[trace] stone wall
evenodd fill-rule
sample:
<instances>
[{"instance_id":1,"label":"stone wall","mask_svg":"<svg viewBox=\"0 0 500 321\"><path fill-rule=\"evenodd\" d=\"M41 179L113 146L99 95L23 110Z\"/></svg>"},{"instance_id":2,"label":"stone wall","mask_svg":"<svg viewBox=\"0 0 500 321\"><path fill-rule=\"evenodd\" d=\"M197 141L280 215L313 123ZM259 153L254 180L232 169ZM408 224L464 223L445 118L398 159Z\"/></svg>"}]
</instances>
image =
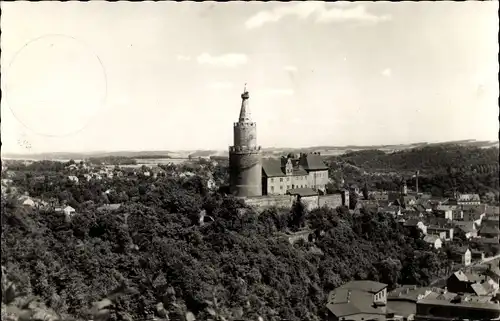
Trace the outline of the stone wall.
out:
<instances>
[{"instance_id":1,"label":"stone wall","mask_svg":"<svg viewBox=\"0 0 500 321\"><path fill-rule=\"evenodd\" d=\"M268 196L250 197L244 198L244 201L247 205L258 208L260 210L272 207L278 207L291 208L295 200L295 196L285 195L270 195Z\"/></svg>"},{"instance_id":2,"label":"stone wall","mask_svg":"<svg viewBox=\"0 0 500 321\"><path fill-rule=\"evenodd\" d=\"M310 211L316 208L318 208L318 200L320 196L308 196L306 197L301 197L301 200L304 205L305 205L306 209Z\"/></svg>"},{"instance_id":3,"label":"stone wall","mask_svg":"<svg viewBox=\"0 0 500 321\"><path fill-rule=\"evenodd\" d=\"M295 196L287 195L266 195L268 196L248 197L243 199L246 204L261 210L272 207L291 208L296 198ZM323 207L324 206L335 209L339 206L342 206L342 194L332 194L330 195L312 196L302 197L301 200L309 211L319 207Z\"/></svg>"},{"instance_id":4,"label":"stone wall","mask_svg":"<svg viewBox=\"0 0 500 321\"><path fill-rule=\"evenodd\" d=\"M319 196L319 207L321 207L325 206L331 208L336 208L343 205L342 194L332 194L328 195L323 195Z\"/></svg>"}]
</instances>

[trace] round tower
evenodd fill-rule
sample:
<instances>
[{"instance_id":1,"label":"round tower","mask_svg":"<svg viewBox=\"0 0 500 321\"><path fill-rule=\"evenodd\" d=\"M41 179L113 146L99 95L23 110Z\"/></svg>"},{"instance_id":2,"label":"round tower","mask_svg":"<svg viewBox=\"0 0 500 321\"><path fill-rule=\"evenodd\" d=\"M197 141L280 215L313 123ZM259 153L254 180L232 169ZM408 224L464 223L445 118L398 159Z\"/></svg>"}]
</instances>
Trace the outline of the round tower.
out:
<instances>
[{"instance_id":1,"label":"round tower","mask_svg":"<svg viewBox=\"0 0 500 321\"><path fill-rule=\"evenodd\" d=\"M256 128L256 123L252 122L249 108L248 106L249 94L245 87L244 91L241 97L242 100L240 113L238 122L234 123L233 129L234 139L234 144L229 149L230 183L230 189L232 194L236 196L243 197L262 196L262 176L261 153L261 148L257 145Z\"/></svg>"}]
</instances>

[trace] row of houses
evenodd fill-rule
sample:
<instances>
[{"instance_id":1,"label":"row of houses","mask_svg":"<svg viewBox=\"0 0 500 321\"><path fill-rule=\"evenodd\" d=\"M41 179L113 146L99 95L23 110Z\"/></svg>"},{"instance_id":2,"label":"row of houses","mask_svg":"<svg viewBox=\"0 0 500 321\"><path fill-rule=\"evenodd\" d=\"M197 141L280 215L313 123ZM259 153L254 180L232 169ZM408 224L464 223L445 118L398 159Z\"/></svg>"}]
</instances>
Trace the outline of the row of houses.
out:
<instances>
[{"instance_id":1,"label":"row of houses","mask_svg":"<svg viewBox=\"0 0 500 321\"><path fill-rule=\"evenodd\" d=\"M498 287L500 280L500 272L497 262L488 266L484 272L469 272L457 271L451 274L447 280L445 288L419 287L415 285L405 285L388 292L388 285L370 280L352 281L337 288L329 293L326 306L328 310L328 320L349 320L353 321L370 320L375 321L398 320L435 320L450 321L459 318L473 320L494 320L500 318L500 297L498 293Z\"/></svg>"}]
</instances>

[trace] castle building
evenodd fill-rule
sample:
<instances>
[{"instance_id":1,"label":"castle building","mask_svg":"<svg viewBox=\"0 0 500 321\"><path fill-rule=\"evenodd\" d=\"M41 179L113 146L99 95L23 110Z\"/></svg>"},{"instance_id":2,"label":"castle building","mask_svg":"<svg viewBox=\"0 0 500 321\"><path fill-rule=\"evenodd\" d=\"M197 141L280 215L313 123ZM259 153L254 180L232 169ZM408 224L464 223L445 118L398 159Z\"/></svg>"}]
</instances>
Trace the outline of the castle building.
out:
<instances>
[{"instance_id":1,"label":"castle building","mask_svg":"<svg viewBox=\"0 0 500 321\"><path fill-rule=\"evenodd\" d=\"M271 158L262 160L261 153L261 147L257 145L257 138L256 123L252 121L248 102L249 94L246 88L241 96L242 103L238 122L234 123L233 129L234 139L234 145L229 147L230 183L230 189L232 194L239 197L250 197L266 195L284 195L297 192L298 189L309 194L326 194L326 186L329 182L328 173L328 168L322 160L319 153L301 153L297 155L290 154L279 159Z\"/></svg>"},{"instance_id":2,"label":"castle building","mask_svg":"<svg viewBox=\"0 0 500 321\"><path fill-rule=\"evenodd\" d=\"M322 159L320 153L301 153L297 155L292 154L279 158L270 158L262 159L261 147L257 145L257 138L256 123L251 120L250 111L248 103L249 95L245 85L244 91L241 95L242 102L238 121L233 126L234 143L229 148L229 164L230 184L229 188L232 195L243 199L247 205L260 208L279 207L291 207L295 201L301 201L309 210L324 206L332 208L349 205L349 194L344 188L333 194L326 195L326 187L329 182L328 168Z\"/></svg>"},{"instance_id":3,"label":"castle building","mask_svg":"<svg viewBox=\"0 0 500 321\"><path fill-rule=\"evenodd\" d=\"M229 151L230 185L230 190L233 195L239 197L250 197L262 195L262 182L261 178L262 174L261 151L261 147L257 145L256 127L256 123L252 121L248 103L249 98L249 94L245 87L244 91L241 95L242 100L239 119L233 126L234 142L233 146L230 146Z\"/></svg>"},{"instance_id":4,"label":"castle building","mask_svg":"<svg viewBox=\"0 0 500 321\"><path fill-rule=\"evenodd\" d=\"M279 159L264 159L262 166L262 186L264 195L284 195L298 189L307 189L312 190L319 194L326 194L326 186L329 182L328 173L328 168L322 160L319 153L301 153L297 155L290 154Z\"/></svg>"}]
</instances>

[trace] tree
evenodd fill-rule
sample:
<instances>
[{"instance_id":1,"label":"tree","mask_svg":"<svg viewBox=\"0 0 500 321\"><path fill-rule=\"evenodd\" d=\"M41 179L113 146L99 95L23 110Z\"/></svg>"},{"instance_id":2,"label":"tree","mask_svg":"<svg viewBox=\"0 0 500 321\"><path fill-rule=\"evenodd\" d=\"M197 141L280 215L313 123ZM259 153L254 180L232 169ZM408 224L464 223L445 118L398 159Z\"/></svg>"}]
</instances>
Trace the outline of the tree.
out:
<instances>
[{"instance_id":1,"label":"tree","mask_svg":"<svg viewBox=\"0 0 500 321\"><path fill-rule=\"evenodd\" d=\"M306 208L303 202L299 199L294 202L294 203L292 207L291 214L290 222L289 225L293 230L297 230L303 227L304 225L306 214Z\"/></svg>"},{"instance_id":2,"label":"tree","mask_svg":"<svg viewBox=\"0 0 500 321\"><path fill-rule=\"evenodd\" d=\"M355 190L351 189L349 192L349 209L355 209L357 205L358 201L358 195Z\"/></svg>"},{"instance_id":3,"label":"tree","mask_svg":"<svg viewBox=\"0 0 500 321\"><path fill-rule=\"evenodd\" d=\"M369 194L367 182L365 180L364 186L362 191L363 195L363 198L366 200L370 199L369 198Z\"/></svg>"}]
</instances>

